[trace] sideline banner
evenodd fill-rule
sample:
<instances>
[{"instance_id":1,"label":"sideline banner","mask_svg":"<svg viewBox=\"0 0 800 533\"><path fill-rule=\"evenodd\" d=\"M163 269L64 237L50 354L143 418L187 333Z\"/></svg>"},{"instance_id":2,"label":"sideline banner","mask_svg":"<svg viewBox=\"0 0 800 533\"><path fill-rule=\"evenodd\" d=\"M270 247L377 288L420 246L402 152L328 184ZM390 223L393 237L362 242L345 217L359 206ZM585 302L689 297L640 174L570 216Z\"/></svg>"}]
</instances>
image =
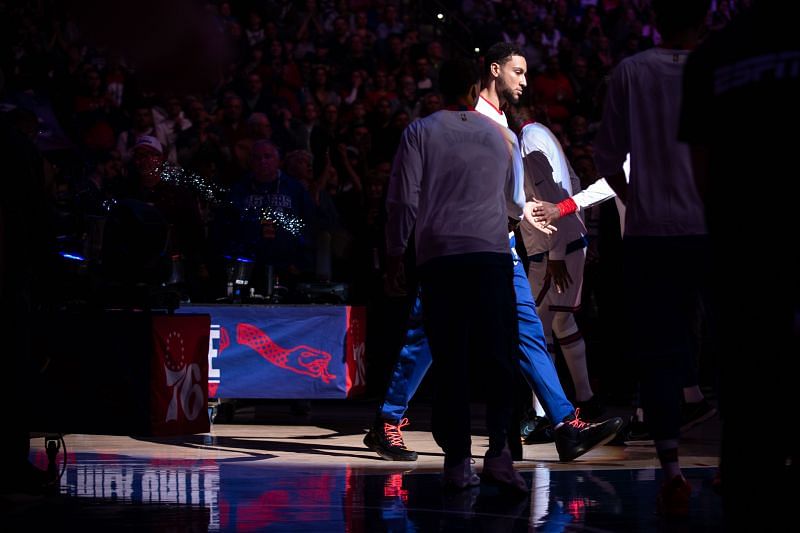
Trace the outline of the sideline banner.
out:
<instances>
[{"instance_id":1,"label":"sideline banner","mask_svg":"<svg viewBox=\"0 0 800 533\"><path fill-rule=\"evenodd\" d=\"M320 399L348 398L360 394L365 388L364 342L365 338L365 311L363 307L324 305L184 305L176 312L203 313L212 316L208 352L208 396L217 398Z\"/></svg>"},{"instance_id":2,"label":"sideline banner","mask_svg":"<svg viewBox=\"0 0 800 533\"><path fill-rule=\"evenodd\" d=\"M151 364L151 373L154 383L150 393L152 433L156 435L201 433L209 431L207 411L208 398L205 383L208 372L208 361L206 355L209 339L210 317L206 314L194 315L170 315L154 316L152 330L154 353Z\"/></svg>"},{"instance_id":3,"label":"sideline banner","mask_svg":"<svg viewBox=\"0 0 800 533\"><path fill-rule=\"evenodd\" d=\"M55 315L48 323L47 336L39 347L48 362L44 369L30 385L29 412L30 431L52 433L76 433L118 435L171 436L208 432L210 428L207 412L207 384L210 317L206 314L171 315L141 311L122 310Z\"/></svg>"}]
</instances>

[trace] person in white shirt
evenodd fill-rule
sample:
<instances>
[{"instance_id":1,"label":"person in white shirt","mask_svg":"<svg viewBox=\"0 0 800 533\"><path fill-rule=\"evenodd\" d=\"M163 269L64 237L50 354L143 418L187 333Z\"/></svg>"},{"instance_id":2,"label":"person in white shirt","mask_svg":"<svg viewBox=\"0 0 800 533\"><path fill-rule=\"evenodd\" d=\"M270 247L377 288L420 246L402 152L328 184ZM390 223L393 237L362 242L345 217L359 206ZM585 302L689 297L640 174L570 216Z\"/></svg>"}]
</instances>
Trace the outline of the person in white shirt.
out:
<instances>
[{"instance_id":1,"label":"person in white shirt","mask_svg":"<svg viewBox=\"0 0 800 533\"><path fill-rule=\"evenodd\" d=\"M528 277L551 356L555 357L554 340L555 336L568 367L575 389L575 405L588 420L599 417L603 410L591 387L586 360L586 346L574 314L580 308L587 243L586 227L580 214L575 213L559 219L556 223L557 231L547 236L523 221L520 229L528 256ZM557 138L544 124L534 121L527 107L521 106L516 112L521 123L520 146L526 173L526 188L539 200L556 204L580 191L580 180L572 168ZM544 411L534 396L534 407L537 416L544 416Z\"/></svg>"},{"instance_id":2,"label":"person in white shirt","mask_svg":"<svg viewBox=\"0 0 800 533\"><path fill-rule=\"evenodd\" d=\"M550 202L543 198L539 198L532 211L533 218L540 224L549 225L558 224L558 220L569 219L575 216L584 216L589 209L609 199L614 199L620 219L620 233L624 238L625 230L625 207L605 178L598 177L584 190L572 188L573 195L556 202ZM683 381L683 402L681 410L681 429L682 433L711 418L717 413L716 408L709 403L700 387L697 363L686 367ZM626 427L624 441L626 445L654 445L637 393L634 402L635 413ZM624 179L627 184L630 171L630 154L627 154L623 167ZM538 419L541 415L541 407L534 402L535 414L531 427L542 425ZM702 315L707 302L702 298L697 302L698 313ZM585 405L579 405L586 415ZM568 366L572 374L572 367L568 362ZM532 288L537 286L531 281Z\"/></svg>"}]
</instances>

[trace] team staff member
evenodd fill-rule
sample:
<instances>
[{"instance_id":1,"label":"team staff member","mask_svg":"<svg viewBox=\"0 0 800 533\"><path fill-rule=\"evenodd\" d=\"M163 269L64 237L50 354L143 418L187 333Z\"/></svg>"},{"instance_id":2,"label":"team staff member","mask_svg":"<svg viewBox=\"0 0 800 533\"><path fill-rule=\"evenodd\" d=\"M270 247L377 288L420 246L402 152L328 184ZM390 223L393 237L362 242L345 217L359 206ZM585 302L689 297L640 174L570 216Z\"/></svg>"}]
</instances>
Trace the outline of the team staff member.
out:
<instances>
[{"instance_id":1,"label":"team staff member","mask_svg":"<svg viewBox=\"0 0 800 533\"><path fill-rule=\"evenodd\" d=\"M514 469L508 450L508 430L512 409L512 398L507 385L514 381L514 337L515 313L512 279L512 264L506 238L508 216L519 217L524 203L514 169L514 158L508 139L498 134L496 126L472 108L478 94L479 75L474 65L461 59L445 62L440 72L440 89L449 108L410 124L404 132L394 162L387 195L387 255L391 258L388 278L398 286L402 281L402 257L414 228L423 304L427 310L424 318L431 348L436 389L432 418L433 436L444 452L444 483L459 489L480 483L471 466L470 391L470 350L483 357L481 373L485 376L489 446L483 463L486 476L522 491L528 490L525 482ZM464 286L472 286L474 290L464 292Z\"/></svg>"}]
</instances>

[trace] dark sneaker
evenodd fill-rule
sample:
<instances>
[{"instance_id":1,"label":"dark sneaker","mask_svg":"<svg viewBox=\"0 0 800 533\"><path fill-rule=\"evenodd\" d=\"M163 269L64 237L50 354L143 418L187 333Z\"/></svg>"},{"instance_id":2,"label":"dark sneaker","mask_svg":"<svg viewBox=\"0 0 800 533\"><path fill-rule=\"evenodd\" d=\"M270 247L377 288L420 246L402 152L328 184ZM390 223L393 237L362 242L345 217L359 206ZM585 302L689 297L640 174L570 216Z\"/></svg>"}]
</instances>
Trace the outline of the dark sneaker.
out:
<instances>
[{"instance_id":1,"label":"dark sneaker","mask_svg":"<svg viewBox=\"0 0 800 533\"><path fill-rule=\"evenodd\" d=\"M605 411L604 407L597 396L598 395L593 395L591 398L585 401L578 401L574 402L576 409L580 409L580 412L583 419L589 421L595 421L602 417Z\"/></svg>"},{"instance_id":2,"label":"dark sneaker","mask_svg":"<svg viewBox=\"0 0 800 533\"><path fill-rule=\"evenodd\" d=\"M716 415L717 411L705 398L698 402L686 402L682 404L681 411L681 432L686 431L695 426L711 418Z\"/></svg>"},{"instance_id":3,"label":"dark sneaker","mask_svg":"<svg viewBox=\"0 0 800 533\"><path fill-rule=\"evenodd\" d=\"M623 419L619 417L614 417L604 421L592 423L583 421L580 417L580 410L576 410L575 414L564 419L564 423L554 431L556 448L561 461L571 461L593 449L606 443L613 439L623 424Z\"/></svg>"},{"instance_id":4,"label":"dark sneaker","mask_svg":"<svg viewBox=\"0 0 800 533\"><path fill-rule=\"evenodd\" d=\"M408 418L404 418L396 424L389 421L377 421L364 438L363 442L370 449L374 451L383 459L395 461L417 461L417 453L405 447L401 429L409 424Z\"/></svg>"},{"instance_id":5,"label":"dark sneaker","mask_svg":"<svg viewBox=\"0 0 800 533\"><path fill-rule=\"evenodd\" d=\"M657 510L658 514L665 518L674 519L686 518L689 514L689 502L691 494L691 486L683 476L679 475L668 481L662 484L661 488L657 497Z\"/></svg>"},{"instance_id":6,"label":"dark sneaker","mask_svg":"<svg viewBox=\"0 0 800 533\"><path fill-rule=\"evenodd\" d=\"M553 442L554 438L553 433L553 426L548 418L533 414L528 418L523 419L520 425L520 438L524 444L533 444Z\"/></svg>"},{"instance_id":7,"label":"dark sneaker","mask_svg":"<svg viewBox=\"0 0 800 533\"><path fill-rule=\"evenodd\" d=\"M654 442L647 426L644 422L634 418L625 430L624 441L625 445L630 446L650 446L654 445Z\"/></svg>"},{"instance_id":8,"label":"dark sneaker","mask_svg":"<svg viewBox=\"0 0 800 533\"><path fill-rule=\"evenodd\" d=\"M695 426L711 418L716 415L717 411L705 398L699 402L691 402L683 403L681 409L681 433L685 432ZM654 441L645 422L637 420L635 417L625 430L625 444L629 446L649 446L654 444Z\"/></svg>"}]
</instances>

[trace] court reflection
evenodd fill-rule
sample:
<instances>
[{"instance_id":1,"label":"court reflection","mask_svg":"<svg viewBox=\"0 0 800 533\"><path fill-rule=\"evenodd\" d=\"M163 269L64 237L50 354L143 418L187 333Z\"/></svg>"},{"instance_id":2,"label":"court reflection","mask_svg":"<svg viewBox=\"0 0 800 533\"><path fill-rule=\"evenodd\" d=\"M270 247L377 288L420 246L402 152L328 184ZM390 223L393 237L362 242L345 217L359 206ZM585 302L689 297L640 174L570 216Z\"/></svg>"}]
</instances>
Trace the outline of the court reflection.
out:
<instances>
[{"instance_id":1,"label":"court reflection","mask_svg":"<svg viewBox=\"0 0 800 533\"><path fill-rule=\"evenodd\" d=\"M61 516L65 520L78 519L99 527L125 516L127 523L150 530L234 531L336 531L359 532L384 531L539 531L556 532L582 530L664 530L648 504L655 497L658 481L651 470L552 470L542 465L522 472L531 487L530 495L514 498L488 485L457 493L442 492L438 471L415 469L361 469L295 465L267 466L251 458L193 460L144 458L106 453L70 453L60 484L60 496L43 499L14 519L33 526L49 523ZM713 469L687 469L687 476L700 497L693 499L692 526L714 531L720 518L717 502L706 488ZM48 460L42 451L34 455L35 464L44 468Z\"/></svg>"}]
</instances>

